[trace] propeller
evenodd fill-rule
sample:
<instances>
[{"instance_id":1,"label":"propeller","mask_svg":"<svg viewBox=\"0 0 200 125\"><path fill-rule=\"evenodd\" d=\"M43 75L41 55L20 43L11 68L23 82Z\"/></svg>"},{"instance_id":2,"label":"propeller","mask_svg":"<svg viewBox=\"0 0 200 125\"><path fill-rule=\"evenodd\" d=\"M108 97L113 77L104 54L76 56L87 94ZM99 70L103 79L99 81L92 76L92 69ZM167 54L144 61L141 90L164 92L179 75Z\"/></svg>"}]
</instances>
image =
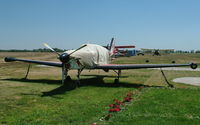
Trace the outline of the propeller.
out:
<instances>
[{"instance_id":1,"label":"propeller","mask_svg":"<svg viewBox=\"0 0 200 125\"><path fill-rule=\"evenodd\" d=\"M69 53L63 53L59 55L59 58L62 63L66 63L69 62L70 58L70 54L71 55L81 49L85 47L86 46L88 46L86 44L82 46L72 52L68 54Z\"/></svg>"},{"instance_id":2,"label":"propeller","mask_svg":"<svg viewBox=\"0 0 200 125\"><path fill-rule=\"evenodd\" d=\"M111 39L110 48L109 49L111 50L113 42L114 42L114 38Z\"/></svg>"},{"instance_id":3,"label":"propeller","mask_svg":"<svg viewBox=\"0 0 200 125\"><path fill-rule=\"evenodd\" d=\"M68 54L69 53L63 53L61 54L57 52L51 47L46 43L43 44L43 45L48 48L52 51L58 55L58 59L62 62L62 84L64 84L65 76L66 65L64 64L68 64L70 60L70 55L85 47L86 46L88 46L86 44L80 47L72 52Z\"/></svg>"},{"instance_id":4,"label":"propeller","mask_svg":"<svg viewBox=\"0 0 200 125\"><path fill-rule=\"evenodd\" d=\"M83 48L88 45L85 44L83 45L74 51L69 54L70 55Z\"/></svg>"},{"instance_id":5,"label":"propeller","mask_svg":"<svg viewBox=\"0 0 200 125\"><path fill-rule=\"evenodd\" d=\"M43 45L49 49L54 52L58 55L60 56L60 53L57 52L51 47L46 43L43 43Z\"/></svg>"}]
</instances>

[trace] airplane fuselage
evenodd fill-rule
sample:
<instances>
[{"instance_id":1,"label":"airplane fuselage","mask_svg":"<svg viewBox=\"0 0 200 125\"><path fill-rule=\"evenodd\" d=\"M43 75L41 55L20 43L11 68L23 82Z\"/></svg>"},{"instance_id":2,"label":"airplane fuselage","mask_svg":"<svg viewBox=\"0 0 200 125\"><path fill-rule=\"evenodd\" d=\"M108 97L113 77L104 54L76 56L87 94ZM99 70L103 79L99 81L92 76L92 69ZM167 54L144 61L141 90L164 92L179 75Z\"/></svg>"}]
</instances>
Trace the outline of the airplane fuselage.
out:
<instances>
[{"instance_id":1,"label":"airplane fuselage","mask_svg":"<svg viewBox=\"0 0 200 125\"><path fill-rule=\"evenodd\" d=\"M98 65L109 64L111 60L109 50L104 47L100 46L101 45L91 44L85 44L87 45L83 48L70 55L71 61L70 59L70 63L66 66L70 69L80 69L82 68L91 69ZM73 51L67 51L64 53L69 53Z\"/></svg>"}]
</instances>

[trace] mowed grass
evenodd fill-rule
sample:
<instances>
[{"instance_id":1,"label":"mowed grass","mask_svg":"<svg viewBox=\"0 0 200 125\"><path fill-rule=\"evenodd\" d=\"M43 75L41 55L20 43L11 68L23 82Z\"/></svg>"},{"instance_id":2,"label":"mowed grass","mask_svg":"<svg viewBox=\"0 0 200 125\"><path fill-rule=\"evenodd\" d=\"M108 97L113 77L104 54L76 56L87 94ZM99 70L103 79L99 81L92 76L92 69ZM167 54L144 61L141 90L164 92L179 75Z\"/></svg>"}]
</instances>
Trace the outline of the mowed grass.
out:
<instances>
[{"instance_id":1,"label":"mowed grass","mask_svg":"<svg viewBox=\"0 0 200 125\"><path fill-rule=\"evenodd\" d=\"M137 91L138 87L145 85L144 89L137 95L132 98L134 98L133 102L125 107L126 108L118 113L114 113L110 120L105 123L108 124L190 124L196 124L200 122L200 98L199 100L200 94L199 87L171 82L172 79L179 77L190 76L199 77L200 73L195 71L164 71L169 81L175 85L175 89L168 88L159 70L146 69L134 70L126 70L122 71L121 85L117 86L112 84L116 75L113 71L106 73L100 70L88 71L83 71L81 78L82 85L78 88L71 90L61 85L61 69L53 67L38 67L33 64L27 81L22 79L25 75L28 64L15 62L11 63L7 63L3 62L3 56L14 56L22 58L32 59L43 60L51 60L56 61L56 56L51 53L0 53L0 124L15 124L19 125L28 124L52 124L75 125L83 124L86 125L96 122L104 115L108 114L108 105L112 103L114 99L122 99L130 91ZM178 63L187 63L192 61L200 64L200 54L172 54L159 57L147 55L148 56L139 56L127 58L125 57L114 60L114 63L145 63L145 60L150 60L150 63L170 63L175 60ZM69 71L74 81L76 78L76 71Z\"/></svg>"},{"instance_id":2,"label":"mowed grass","mask_svg":"<svg viewBox=\"0 0 200 125\"><path fill-rule=\"evenodd\" d=\"M142 124L147 125L145 124L151 125L158 124L167 125L171 124L182 125L186 125L190 124L194 125L198 125L200 121L200 100L198 99L200 95L200 90L198 89L183 89L155 88L146 88L140 95L138 98L134 99L134 101L129 105L127 110L114 116L110 122L111 125L120 124L127 125L131 124L138 125Z\"/></svg>"}]
</instances>

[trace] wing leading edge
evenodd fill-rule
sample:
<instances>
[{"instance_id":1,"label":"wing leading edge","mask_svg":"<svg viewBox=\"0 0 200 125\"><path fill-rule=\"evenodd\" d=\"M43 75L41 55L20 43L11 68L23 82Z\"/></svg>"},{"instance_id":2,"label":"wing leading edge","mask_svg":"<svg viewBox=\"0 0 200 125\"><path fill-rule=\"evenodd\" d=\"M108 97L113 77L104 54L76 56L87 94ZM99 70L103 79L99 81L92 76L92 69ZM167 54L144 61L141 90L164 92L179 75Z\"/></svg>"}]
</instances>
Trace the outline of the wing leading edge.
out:
<instances>
[{"instance_id":1,"label":"wing leading edge","mask_svg":"<svg viewBox=\"0 0 200 125\"><path fill-rule=\"evenodd\" d=\"M150 68L155 68L172 67L180 67L189 66L193 69L196 69L197 68L197 64L193 63L188 63L190 64L110 64L102 65L98 65L92 69L102 69L109 70L107 69L116 70L133 69ZM5 62L19 61L24 62L39 64L44 65L59 67L62 67L62 63L61 62L57 62L43 61L34 60L20 59L12 57L5 57Z\"/></svg>"},{"instance_id":2,"label":"wing leading edge","mask_svg":"<svg viewBox=\"0 0 200 125\"><path fill-rule=\"evenodd\" d=\"M109 70L107 69L116 70L130 69L134 69L149 68L156 68L171 67L180 67L189 66L193 69L196 69L197 68L197 64L191 63L187 64L116 64L100 65L96 66L95 69L100 69Z\"/></svg>"},{"instance_id":3,"label":"wing leading edge","mask_svg":"<svg viewBox=\"0 0 200 125\"><path fill-rule=\"evenodd\" d=\"M24 59L20 59L12 57L5 57L4 61L5 59L5 63L6 62L18 61L32 63L44 65L53 66L58 67L62 67L62 63L58 62L54 62L44 61L30 60Z\"/></svg>"}]
</instances>

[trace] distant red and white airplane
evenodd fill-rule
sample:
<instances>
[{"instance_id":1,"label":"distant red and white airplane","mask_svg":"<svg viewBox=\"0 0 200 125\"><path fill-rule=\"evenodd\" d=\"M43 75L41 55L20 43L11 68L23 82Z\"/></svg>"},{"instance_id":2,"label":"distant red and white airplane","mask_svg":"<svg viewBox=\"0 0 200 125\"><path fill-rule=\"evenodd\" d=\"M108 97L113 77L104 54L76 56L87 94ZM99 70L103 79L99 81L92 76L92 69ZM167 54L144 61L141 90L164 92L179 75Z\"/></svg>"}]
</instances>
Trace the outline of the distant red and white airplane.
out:
<instances>
[{"instance_id":1,"label":"distant red and white airplane","mask_svg":"<svg viewBox=\"0 0 200 125\"><path fill-rule=\"evenodd\" d=\"M64 84L66 79L70 78L68 75L68 71L72 69L76 69L78 72L77 76L79 82L81 72L85 69L101 69L107 72L110 70L114 70L117 74L117 78L115 79L115 83L119 83L119 79L121 74L121 70L131 69L152 68L172 67L176 67L189 66L193 69L197 69L197 64L193 63L185 64L111 64L111 59L114 53L114 47L115 49L114 42L114 38L112 38L110 45L108 48L103 47L99 45L93 44L86 44L75 50L69 50L62 53L61 54L57 52L47 44L43 44L48 48L50 49L54 52L57 53L59 61L61 62L55 62L43 61L33 60L21 59L10 57L5 57L5 62L19 61L44 65L53 66L62 68L62 83Z\"/></svg>"}]
</instances>

